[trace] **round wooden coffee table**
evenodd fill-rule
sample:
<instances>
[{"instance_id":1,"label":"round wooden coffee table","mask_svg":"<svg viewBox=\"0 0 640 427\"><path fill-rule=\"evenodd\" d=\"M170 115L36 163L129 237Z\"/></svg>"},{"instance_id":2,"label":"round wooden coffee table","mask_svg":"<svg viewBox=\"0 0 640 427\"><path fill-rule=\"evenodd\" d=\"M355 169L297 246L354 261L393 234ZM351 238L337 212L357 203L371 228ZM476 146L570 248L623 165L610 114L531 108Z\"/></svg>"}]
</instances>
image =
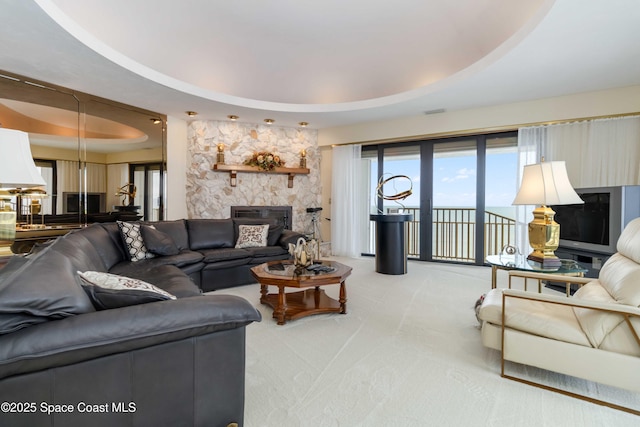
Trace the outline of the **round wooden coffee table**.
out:
<instances>
[{"instance_id":1,"label":"round wooden coffee table","mask_svg":"<svg viewBox=\"0 0 640 427\"><path fill-rule=\"evenodd\" d=\"M277 321L277 325L283 325L288 320L292 320L311 315L323 313L336 313L346 314L346 301L347 301L345 280L351 274L352 268L335 261L319 261L315 262L331 271L296 269L290 260L283 261L272 261L251 268L251 272L261 286L261 295L260 302L273 308L273 316ZM340 283L339 301L329 297L320 286ZM286 293L285 288L313 288L295 292ZM268 293L268 286L278 286L278 293Z\"/></svg>"}]
</instances>

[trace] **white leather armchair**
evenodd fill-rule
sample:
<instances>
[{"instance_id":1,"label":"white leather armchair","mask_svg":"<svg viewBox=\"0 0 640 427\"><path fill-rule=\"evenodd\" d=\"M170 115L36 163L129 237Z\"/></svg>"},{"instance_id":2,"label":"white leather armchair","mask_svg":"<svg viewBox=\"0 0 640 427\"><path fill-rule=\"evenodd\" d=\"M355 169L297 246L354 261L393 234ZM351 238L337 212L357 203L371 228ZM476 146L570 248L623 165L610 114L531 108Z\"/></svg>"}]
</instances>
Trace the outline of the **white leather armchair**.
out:
<instances>
[{"instance_id":1,"label":"white leather armchair","mask_svg":"<svg viewBox=\"0 0 640 427\"><path fill-rule=\"evenodd\" d=\"M508 289L493 289L486 295L479 312L479 317L482 323L482 341L485 346L502 351L501 376L531 384L530 381L514 377L505 373L505 361L511 361L630 390L640 393L640 217L628 224L617 243L617 252L604 265L597 279L574 278L534 273L536 279L547 279L578 283L582 287L571 297L559 296ZM542 387L640 415L640 411L549 387Z\"/></svg>"}]
</instances>

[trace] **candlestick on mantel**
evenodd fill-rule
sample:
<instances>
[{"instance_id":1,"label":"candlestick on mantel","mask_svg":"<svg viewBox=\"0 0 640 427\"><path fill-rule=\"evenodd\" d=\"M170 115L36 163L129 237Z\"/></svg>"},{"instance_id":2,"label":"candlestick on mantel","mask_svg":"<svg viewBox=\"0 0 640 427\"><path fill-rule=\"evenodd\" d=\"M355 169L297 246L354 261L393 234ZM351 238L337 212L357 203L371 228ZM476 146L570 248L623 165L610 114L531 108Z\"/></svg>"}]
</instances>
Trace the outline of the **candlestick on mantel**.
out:
<instances>
[{"instance_id":1,"label":"candlestick on mantel","mask_svg":"<svg viewBox=\"0 0 640 427\"><path fill-rule=\"evenodd\" d=\"M300 153L300 168L306 168L306 151L304 148Z\"/></svg>"},{"instance_id":2,"label":"candlestick on mantel","mask_svg":"<svg viewBox=\"0 0 640 427\"><path fill-rule=\"evenodd\" d=\"M219 143L218 145L217 143L217 158L216 162L219 164L224 164L225 160L224 159L224 145L223 143Z\"/></svg>"}]
</instances>

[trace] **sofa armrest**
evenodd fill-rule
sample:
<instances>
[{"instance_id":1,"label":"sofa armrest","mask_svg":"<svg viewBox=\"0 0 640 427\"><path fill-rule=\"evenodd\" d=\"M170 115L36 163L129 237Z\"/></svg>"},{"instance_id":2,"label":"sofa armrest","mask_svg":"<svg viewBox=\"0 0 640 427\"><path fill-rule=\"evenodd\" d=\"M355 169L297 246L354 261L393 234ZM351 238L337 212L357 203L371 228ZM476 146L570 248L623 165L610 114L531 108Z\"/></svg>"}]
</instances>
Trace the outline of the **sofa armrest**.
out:
<instances>
[{"instance_id":1,"label":"sofa armrest","mask_svg":"<svg viewBox=\"0 0 640 427\"><path fill-rule=\"evenodd\" d=\"M249 302L239 297L227 295L204 295L132 306L77 315L36 325L0 337L0 378L12 375L71 364L111 354L125 352L164 343L246 326L252 322L261 320L261 315Z\"/></svg>"},{"instance_id":2,"label":"sofa armrest","mask_svg":"<svg viewBox=\"0 0 640 427\"><path fill-rule=\"evenodd\" d=\"M503 300L510 297L519 298L529 300L538 301L572 307L598 310L621 314L640 318L640 308L622 304L593 301L577 298L567 298L562 296L536 293L512 289L502 289Z\"/></svg>"},{"instance_id":3,"label":"sofa armrest","mask_svg":"<svg viewBox=\"0 0 640 427\"><path fill-rule=\"evenodd\" d=\"M540 280L544 280L583 285L590 282L595 280L594 278L575 276L557 274L547 273L540 273L528 271L511 270L508 272L510 277L515 277L528 278Z\"/></svg>"},{"instance_id":4,"label":"sofa armrest","mask_svg":"<svg viewBox=\"0 0 640 427\"><path fill-rule=\"evenodd\" d=\"M547 273L541 273L530 271L510 270L508 274L509 276L509 288L511 288L511 281L513 277L523 278L526 292L527 288L527 279L533 279L537 280L538 286L538 292L541 292L541 284L542 280L564 283L566 288L566 296L570 297L570 285L575 284L582 286L596 279L573 275L566 275Z\"/></svg>"},{"instance_id":5,"label":"sofa armrest","mask_svg":"<svg viewBox=\"0 0 640 427\"><path fill-rule=\"evenodd\" d=\"M279 245L288 250L288 244L293 244L295 245L300 237L305 238L304 234L295 231L284 229L278 241Z\"/></svg>"}]
</instances>

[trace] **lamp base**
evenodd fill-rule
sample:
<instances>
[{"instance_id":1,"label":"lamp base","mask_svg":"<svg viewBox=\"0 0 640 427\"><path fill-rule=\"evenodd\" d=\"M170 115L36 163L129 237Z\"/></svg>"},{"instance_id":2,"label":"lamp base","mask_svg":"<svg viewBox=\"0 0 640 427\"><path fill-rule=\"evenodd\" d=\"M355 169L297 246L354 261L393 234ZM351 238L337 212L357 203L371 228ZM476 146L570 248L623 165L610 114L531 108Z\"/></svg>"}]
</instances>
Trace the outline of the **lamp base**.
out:
<instances>
[{"instance_id":1,"label":"lamp base","mask_svg":"<svg viewBox=\"0 0 640 427\"><path fill-rule=\"evenodd\" d=\"M548 270L558 270L561 266L561 261L558 257L554 256L546 256L540 257L534 252L527 257L527 260L537 268Z\"/></svg>"},{"instance_id":2,"label":"lamp base","mask_svg":"<svg viewBox=\"0 0 640 427\"><path fill-rule=\"evenodd\" d=\"M531 262L535 264L536 267L544 269L558 269L562 264L554 252L559 247L559 235L560 227L558 223L554 221L555 212L550 208L544 205L535 209L533 212L534 219L528 224L529 242L534 251L526 258Z\"/></svg>"}]
</instances>

